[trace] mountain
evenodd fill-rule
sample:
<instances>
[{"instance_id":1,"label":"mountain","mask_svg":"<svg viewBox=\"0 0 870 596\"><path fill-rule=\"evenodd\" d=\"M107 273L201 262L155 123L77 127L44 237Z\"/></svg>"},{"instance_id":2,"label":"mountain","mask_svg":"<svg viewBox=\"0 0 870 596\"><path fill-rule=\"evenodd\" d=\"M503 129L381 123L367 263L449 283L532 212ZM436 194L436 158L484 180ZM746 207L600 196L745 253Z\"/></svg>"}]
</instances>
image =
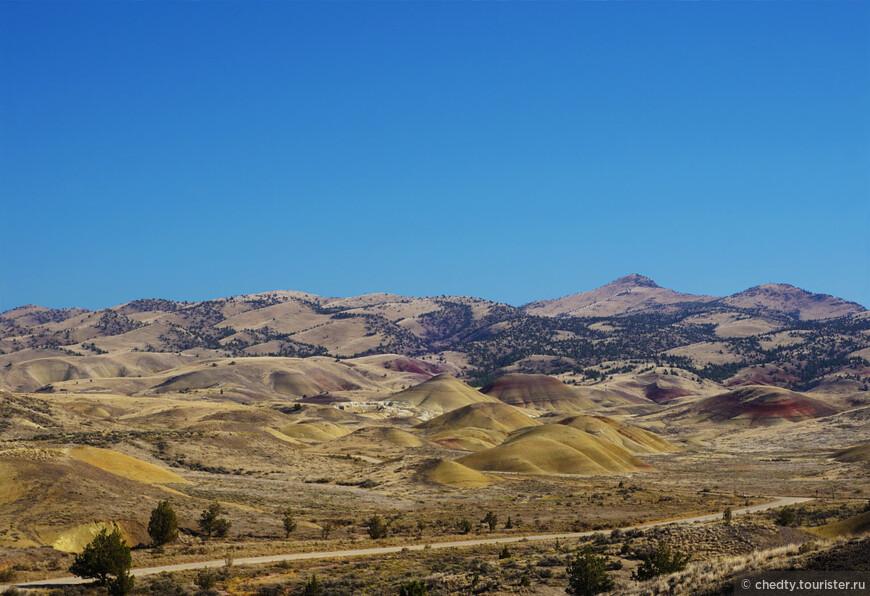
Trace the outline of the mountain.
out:
<instances>
[{"instance_id":1,"label":"mountain","mask_svg":"<svg viewBox=\"0 0 870 596\"><path fill-rule=\"evenodd\" d=\"M69 391L83 391L85 378L104 389L130 394L153 390L168 392L230 386L247 395L279 394L294 397L325 391L381 391L373 378L349 378L348 370L363 363L365 371L382 370L389 376L386 388L394 390L444 372L481 386L509 373L559 375L571 386L597 384L620 375L636 376L657 367L657 374L683 371L683 378L726 384L770 384L799 390L837 386L844 400L870 386L870 314L859 304L781 284L766 284L723 298L677 293L639 275L629 275L593 291L518 307L466 296L409 297L383 293L336 299L297 291L278 291L195 302L143 299L96 311L23 306L0 314L0 390L29 391L57 386ZM231 359L290 358L312 361L311 371L272 375L265 360L256 367L225 368ZM641 399L661 402L677 397L666 378ZM510 388L511 399L533 404L520 385ZM339 374L314 358L346 362Z\"/></svg>"},{"instance_id":2,"label":"mountain","mask_svg":"<svg viewBox=\"0 0 870 596\"><path fill-rule=\"evenodd\" d=\"M647 310L653 308L682 303L699 303L715 301L713 297L684 294L660 287L652 279L636 274L632 274L620 278L595 290L575 294L558 299L537 301L523 306L524 311L529 314L545 316L567 316L606 317Z\"/></svg>"},{"instance_id":3,"label":"mountain","mask_svg":"<svg viewBox=\"0 0 870 596\"><path fill-rule=\"evenodd\" d=\"M858 304L825 294L815 294L788 284L771 283L754 287L720 300L721 304L747 309L764 309L792 315L801 320L819 320L852 315L864 312L865 308Z\"/></svg>"}]
</instances>

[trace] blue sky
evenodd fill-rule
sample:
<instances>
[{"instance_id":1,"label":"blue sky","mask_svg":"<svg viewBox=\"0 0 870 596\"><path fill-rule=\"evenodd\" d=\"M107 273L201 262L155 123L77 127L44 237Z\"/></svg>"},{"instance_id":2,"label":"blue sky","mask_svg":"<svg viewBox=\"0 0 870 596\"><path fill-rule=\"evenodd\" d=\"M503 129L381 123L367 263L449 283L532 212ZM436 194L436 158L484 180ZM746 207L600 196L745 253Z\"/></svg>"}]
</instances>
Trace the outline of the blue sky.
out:
<instances>
[{"instance_id":1,"label":"blue sky","mask_svg":"<svg viewBox=\"0 0 870 596\"><path fill-rule=\"evenodd\" d=\"M516 304L588 290L635 271L678 291L725 295L772 280L870 303L870 3L19 3L1 2L0 21L0 311L29 303L97 308L146 297L196 300L282 288L335 296L387 291L409 295L465 294Z\"/></svg>"}]
</instances>

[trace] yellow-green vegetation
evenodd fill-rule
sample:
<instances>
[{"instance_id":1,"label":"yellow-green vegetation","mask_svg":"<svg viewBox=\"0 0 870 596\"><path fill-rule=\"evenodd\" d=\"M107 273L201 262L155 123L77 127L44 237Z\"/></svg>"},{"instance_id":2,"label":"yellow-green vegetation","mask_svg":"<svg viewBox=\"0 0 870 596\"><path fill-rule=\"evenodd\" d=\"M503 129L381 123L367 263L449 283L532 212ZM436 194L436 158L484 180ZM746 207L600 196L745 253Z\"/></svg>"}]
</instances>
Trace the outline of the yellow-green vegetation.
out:
<instances>
[{"instance_id":1,"label":"yellow-green vegetation","mask_svg":"<svg viewBox=\"0 0 870 596\"><path fill-rule=\"evenodd\" d=\"M543 474L602 474L643 470L650 467L623 447L603 438L561 424L551 424L519 431L511 436L501 445L460 458L456 461L468 467L485 471L513 472Z\"/></svg>"},{"instance_id":2,"label":"yellow-green vegetation","mask_svg":"<svg viewBox=\"0 0 870 596\"><path fill-rule=\"evenodd\" d=\"M302 422L282 427L280 430L283 434L293 439L304 441L319 442L328 441L350 434L351 430L324 420L317 422Z\"/></svg>"},{"instance_id":3,"label":"yellow-green vegetation","mask_svg":"<svg viewBox=\"0 0 870 596\"><path fill-rule=\"evenodd\" d=\"M846 536L870 532L870 511L866 511L862 513L844 520L809 529L808 530L821 537L831 539Z\"/></svg>"},{"instance_id":4,"label":"yellow-green vegetation","mask_svg":"<svg viewBox=\"0 0 870 596\"><path fill-rule=\"evenodd\" d=\"M426 481L456 488L471 488L487 486L493 483L493 478L476 470L472 469L454 461L439 459L426 465L421 475Z\"/></svg>"},{"instance_id":5,"label":"yellow-green vegetation","mask_svg":"<svg viewBox=\"0 0 870 596\"><path fill-rule=\"evenodd\" d=\"M189 482L177 474L161 467L112 450L85 446L61 450L66 454L73 458L124 478L150 484L161 484L176 483L183 484Z\"/></svg>"},{"instance_id":6,"label":"yellow-green vegetation","mask_svg":"<svg viewBox=\"0 0 870 596\"><path fill-rule=\"evenodd\" d=\"M870 462L870 443L858 445L835 452L833 456L836 460L843 462L857 463L862 462Z\"/></svg>"}]
</instances>

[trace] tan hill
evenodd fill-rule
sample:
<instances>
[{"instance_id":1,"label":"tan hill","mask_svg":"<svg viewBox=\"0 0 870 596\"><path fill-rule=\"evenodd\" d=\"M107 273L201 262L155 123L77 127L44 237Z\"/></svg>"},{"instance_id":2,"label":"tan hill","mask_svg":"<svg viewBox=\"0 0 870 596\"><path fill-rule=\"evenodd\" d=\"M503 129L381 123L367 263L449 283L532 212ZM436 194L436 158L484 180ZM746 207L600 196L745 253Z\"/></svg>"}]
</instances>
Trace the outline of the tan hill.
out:
<instances>
[{"instance_id":1,"label":"tan hill","mask_svg":"<svg viewBox=\"0 0 870 596\"><path fill-rule=\"evenodd\" d=\"M673 411L669 416L675 418L688 418L698 422L729 422L747 426L769 425L784 422L795 422L837 414L838 410L820 400L795 392L771 386L746 386L735 390L701 400Z\"/></svg>"},{"instance_id":2,"label":"tan hill","mask_svg":"<svg viewBox=\"0 0 870 596\"><path fill-rule=\"evenodd\" d=\"M423 409L438 413L447 412L470 404L484 402L498 402L495 398L485 395L452 376L447 374L441 374L403 391L391 395L385 400L394 403L405 403Z\"/></svg>"},{"instance_id":3,"label":"tan hill","mask_svg":"<svg viewBox=\"0 0 870 596\"><path fill-rule=\"evenodd\" d=\"M839 537L870 532L870 510L840 521L809 529L810 532L827 539L834 539Z\"/></svg>"},{"instance_id":4,"label":"tan hill","mask_svg":"<svg viewBox=\"0 0 870 596\"><path fill-rule=\"evenodd\" d=\"M687 398L695 396L708 396L721 393L722 389L719 384L704 380L699 381L693 374L674 370L675 374L670 374L671 370L666 367L656 367L649 371L615 374L606 380L591 386L577 388L579 392L604 405L613 406L625 404L660 404L665 405L675 402L683 401Z\"/></svg>"},{"instance_id":5,"label":"tan hill","mask_svg":"<svg viewBox=\"0 0 870 596\"><path fill-rule=\"evenodd\" d=\"M660 306L682 303L712 302L717 298L678 293L672 290L662 288L649 278L631 273L595 290L575 294L558 299L537 301L524 305L523 309L530 314L545 316L557 316L561 315L578 316L603 317L641 311Z\"/></svg>"},{"instance_id":6,"label":"tan hill","mask_svg":"<svg viewBox=\"0 0 870 596\"><path fill-rule=\"evenodd\" d=\"M541 424L516 408L500 402L493 403L476 403L455 409L418 425L420 429L456 430L462 428L474 428L492 430L507 433L520 429Z\"/></svg>"},{"instance_id":7,"label":"tan hill","mask_svg":"<svg viewBox=\"0 0 870 596\"><path fill-rule=\"evenodd\" d=\"M518 374L509 374L501 377L481 389L482 393L492 396L505 403L513 406L565 412L574 412L594 409L598 407L594 401L581 395L557 379L546 375Z\"/></svg>"},{"instance_id":8,"label":"tan hill","mask_svg":"<svg viewBox=\"0 0 870 596\"><path fill-rule=\"evenodd\" d=\"M870 335L865 334L867 312L858 304L773 283L723 298L683 294L660 287L647 278L633 274L593 291L517 307L471 297L451 296L416 298L383 293L335 299L301 292L277 291L190 303L148 298L96 311L27 306L0 313L0 389L16 391L49 391L93 392L136 394L217 389L239 400L355 392L376 398L442 373L478 379L496 372L552 374L581 383L626 372L630 365L664 363L716 383L770 384L801 389L821 380L848 379L856 393L870 383ZM333 378L319 378L310 371L283 368L274 360L267 364L267 375L204 369L204 363L250 360L256 358L312 359ZM659 386L646 401L663 403L673 401L674 388ZM850 351L848 359L825 343L836 335ZM321 366L324 361L341 364L358 371L360 377ZM819 354L810 370L817 374L806 379L806 353ZM818 326L809 331L796 317L815 320ZM564 406L544 399L547 408Z\"/></svg>"},{"instance_id":9,"label":"tan hill","mask_svg":"<svg viewBox=\"0 0 870 596\"><path fill-rule=\"evenodd\" d=\"M540 474L604 474L636 471L649 468L649 466L622 447L600 437L564 425L551 424L518 431L513 434L501 445L459 458L457 462L474 469L485 471L514 472Z\"/></svg>"},{"instance_id":10,"label":"tan hill","mask_svg":"<svg viewBox=\"0 0 870 596\"><path fill-rule=\"evenodd\" d=\"M721 303L731 306L750 309L765 309L793 315L802 320L814 320L827 319L865 312L864 306L825 294L815 294L788 284L769 283L755 287L722 299Z\"/></svg>"},{"instance_id":11,"label":"tan hill","mask_svg":"<svg viewBox=\"0 0 870 596\"><path fill-rule=\"evenodd\" d=\"M556 423L578 429L593 435L604 438L615 444L623 447L633 453L657 453L677 450L677 447L655 433L634 426L628 425L604 416L574 415L554 419Z\"/></svg>"},{"instance_id":12,"label":"tan hill","mask_svg":"<svg viewBox=\"0 0 870 596\"><path fill-rule=\"evenodd\" d=\"M350 434L351 430L327 421L313 421L309 422L301 422L286 426L279 429L281 433L293 439L308 442L320 442L329 441Z\"/></svg>"},{"instance_id":13,"label":"tan hill","mask_svg":"<svg viewBox=\"0 0 870 596\"><path fill-rule=\"evenodd\" d=\"M541 424L517 408L500 402L471 404L448 412L418 425L420 429L431 431L429 438L436 443L446 448L472 451L478 451L491 448L503 442L512 431Z\"/></svg>"},{"instance_id":14,"label":"tan hill","mask_svg":"<svg viewBox=\"0 0 870 596\"><path fill-rule=\"evenodd\" d=\"M77 447L69 450L21 448L0 450L0 493L3 505L0 509L0 523L5 529L0 538L0 546L15 547L48 545L65 551L78 552L103 524L119 524L132 546L148 539L141 523L128 519L130 503L156 503L169 495L166 489L155 482L187 482L169 470L110 450Z\"/></svg>"},{"instance_id":15,"label":"tan hill","mask_svg":"<svg viewBox=\"0 0 870 596\"><path fill-rule=\"evenodd\" d=\"M62 452L73 458L121 477L147 484L158 484L189 483L185 479L174 473L161 467L112 450L85 446L63 449Z\"/></svg>"},{"instance_id":16,"label":"tan hill","mask_svg":"<svg viewBox=\"0 0 870 596\"><path fill-rule=\"evenodd\" d=\"M840 450L834 453L833 458L842 462L850 462L854 463L865 462L870 462L870 443L867 443Z\"/></svg>"},{"instance_id":17,"label":"tan hill","mask_svg":"<svg viewBox=\"0 0 870 596\"><path fill-rule=\"evenodd\" d=\"M438 458L423 465L418 475L425 481L455 488L476 488L489 485L494 482L493 478L476 470L467 467L457 462Z\"/></svg>"}]
</instances>

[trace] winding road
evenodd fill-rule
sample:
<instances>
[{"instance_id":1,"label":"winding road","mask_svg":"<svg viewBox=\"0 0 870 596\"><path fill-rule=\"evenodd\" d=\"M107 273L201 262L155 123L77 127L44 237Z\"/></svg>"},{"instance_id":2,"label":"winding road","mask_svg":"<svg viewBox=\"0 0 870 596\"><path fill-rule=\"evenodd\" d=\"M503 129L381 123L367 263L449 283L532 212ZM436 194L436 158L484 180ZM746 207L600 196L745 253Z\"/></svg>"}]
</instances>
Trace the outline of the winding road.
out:
<instances>
[{"instance_id":1,"label":"winding road","mask_svg":"<svg viewBox=\"0 0 870 596\"><path fill-rule=\"evenodd\" d=\"M425 549L456 548L483 545L562 539L581 538L599 534L610 534L613 530L594 531L554 534L528 535L418 544L411 544L337 551L326 551L284 554L233 559L233 565L250 565L314 559L325 559L377 555L399 552L405 549L412 551ZM145 568L131 569L132 576L142 576L169 572L222 567L226 564L224 560L213 560ZM85 583L91 581L76 577L61 577L13 584L0 585L0 591L13 586L19 588L36 588ZM775 500L764 504L733 510L732 515L746 514L804 502L811 499L800 497L767 497ZM685 518L652 522L620 528L621 531L636 528L646 528L674 524L686 524L703 521L708 521L721 518L722 513L714 513Z\"/></svg>"}]
</instances>

